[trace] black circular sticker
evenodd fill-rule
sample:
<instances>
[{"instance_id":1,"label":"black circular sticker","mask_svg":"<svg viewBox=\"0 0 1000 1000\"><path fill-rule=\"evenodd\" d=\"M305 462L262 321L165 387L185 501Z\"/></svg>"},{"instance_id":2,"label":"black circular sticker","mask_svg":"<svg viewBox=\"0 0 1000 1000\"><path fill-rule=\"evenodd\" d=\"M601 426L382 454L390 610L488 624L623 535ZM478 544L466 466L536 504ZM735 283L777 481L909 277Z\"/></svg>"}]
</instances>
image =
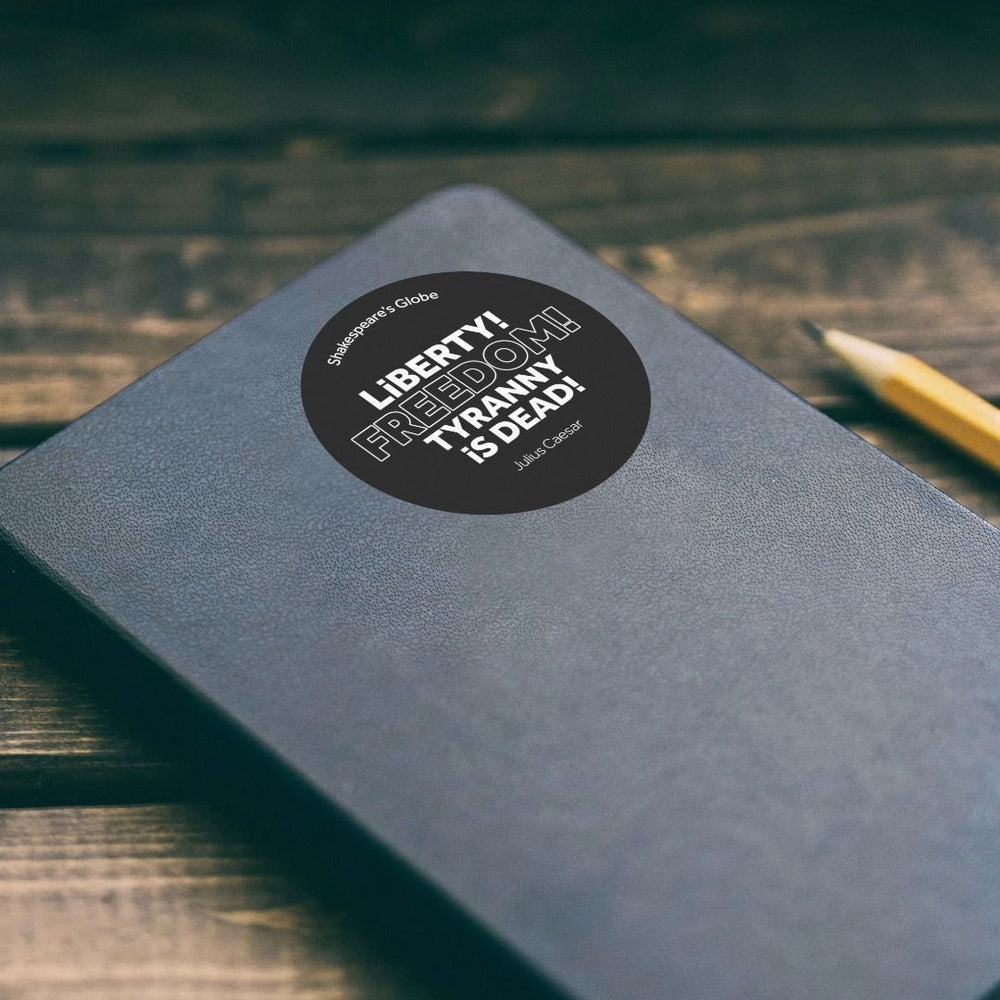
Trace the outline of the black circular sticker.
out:
<instances>
[{"instance_id":1,"label":"black circular sticker","mask_svg":"<svg viewBox=\"0 0 1000 1000\"><path fill-rule=\"evenodd\" d=\"M524 278L481 272L449 272L412 277L371 291L336 314L317 335L304 361L301 385L304 408L313 431L334 458L367 484L408 502L445 511L470 514L502 514L534 510L575 498L612 476L632 454L644 434L650 411L650 384L639 356L620 330L590 305L556 288Z\"/></svg>"}]
</instances>

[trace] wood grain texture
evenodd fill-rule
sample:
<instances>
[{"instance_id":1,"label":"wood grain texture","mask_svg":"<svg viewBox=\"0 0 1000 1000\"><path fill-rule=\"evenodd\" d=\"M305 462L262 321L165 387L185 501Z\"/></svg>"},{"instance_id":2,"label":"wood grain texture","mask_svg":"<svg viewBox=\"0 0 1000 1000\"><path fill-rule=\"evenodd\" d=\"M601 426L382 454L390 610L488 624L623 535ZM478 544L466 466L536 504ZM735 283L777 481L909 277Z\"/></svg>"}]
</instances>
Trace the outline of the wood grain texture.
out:
<instances>
[{"instance_id":1,"label":"wood grain texture","mask_svg":"<svg viewBox=\"0 0 1000 1000\"><path fill-rule=\"evenodd\" d=\"M25 168L0 165L0 288L0 427L72 419L404 205L448 182L471 180L500 185L809 400L825 407L845 406L858 399L828 360L794 331L795 319L805 314L916 352L983 395L1000 398L1000 287L995 249L1000 228L1000 145L945 147L925 143L894 146L753 146L735 149L623 148L421 158L390 156L347 161L321 148L260 162L228 161Z\"/></svg>"},{"instance_id":2,"label":"wood grain texture","mask_svg":"<svg viewBox=\"0 0 1000 1000\"><path fill-rule=\"evenodd\" d=\"M1000 115L996 17L987 4L959 4L942 11L933 3L833 5L816 0L771 0L624 5L605 0L569 6L556 0L513 0L476 6L451 0L421 5L372 0L361 6L306 2L290 5L256 2L97 4L87 13L68 1L40 4L11 2L0 24L0 87L19 96L0 118L0 141L11 143L136 143L214 136L256 136L307 126L362 140L459 134L477 136L605 136L759 130L805 130L995 123Z\"/></svg>"},{"instance_id":3,"label":"wood grain texture","mask_svg":"<svg viewBox=\"0 0 1000 1000\"><path fill-rule=\"evenodd\" d=\"M506 151L398 147L374 154L352 154L335 142L315 137L292 138L276 150L130 159L102 156L80 159L39 155L24 160L0 150L0 228L40 236L65 234L249 236L351 235L364 231L417 198L447 184L474 181L501 186L586 242L640 241L731 225L848 209L861 210L934 197L954 199L959 207L981 195L996 195L997 142L945 143L924 140L851 142L699 144L556 145ZM977 223L974 211L964 225L971 230Z\"/></svg>"},{"instance_id":4,"label":"wood grain texture","mask_svg":"<svg viewBox=\"0 0 1000 1000\"><path fill-rule=\"evenodd\" d=\"M182 797L183 780L176 763L155 753L117 717L105 701L81 680L71 678L64 670L26 651L23 641L0 630L0 807L95 802L155 801ZM77 664L83 674L87 664Z\"/></svg>"},{"instance_id":5,"label":"wood grain texture","mask_svg":"<svg viewBox=\"0 0 1000 1000\"><path fill-rule=\"evenodd\" d=\"M237 831L208 806L178 804L153 806L0 810L0 996L5 1000L174 1000L178 998L336 1000L361 997L377 1000L417 1000L427 995L420 984L358 932L350 919Z\"/></svg>"}]
</instances>

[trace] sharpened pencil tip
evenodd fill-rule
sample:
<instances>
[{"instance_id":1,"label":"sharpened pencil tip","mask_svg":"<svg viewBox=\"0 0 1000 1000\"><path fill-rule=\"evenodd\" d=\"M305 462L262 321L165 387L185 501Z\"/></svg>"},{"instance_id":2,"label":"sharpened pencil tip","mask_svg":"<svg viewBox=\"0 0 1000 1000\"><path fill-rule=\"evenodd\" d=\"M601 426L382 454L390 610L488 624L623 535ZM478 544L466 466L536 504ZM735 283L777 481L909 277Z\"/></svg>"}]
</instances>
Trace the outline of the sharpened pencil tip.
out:
<instances>
[{"instance_id":1,"label":"sharpened pencil tip","mask_svg":"<svg viewBox=\"0 0 1000 1000\"><path fill-rule=\"evenodd\" d=\"M811 320L802 318L800 321L800 327L813 341L822 346L824 344L826 330Z\"/></svg>"}]
</instances>

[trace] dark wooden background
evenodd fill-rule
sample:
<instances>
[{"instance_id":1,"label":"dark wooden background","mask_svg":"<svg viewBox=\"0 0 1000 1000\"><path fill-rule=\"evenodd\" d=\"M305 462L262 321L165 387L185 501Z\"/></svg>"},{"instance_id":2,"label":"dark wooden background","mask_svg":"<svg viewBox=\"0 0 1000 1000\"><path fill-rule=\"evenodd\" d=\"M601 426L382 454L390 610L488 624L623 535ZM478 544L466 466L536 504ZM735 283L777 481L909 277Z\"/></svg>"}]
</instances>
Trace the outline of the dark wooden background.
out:
<instances>
[{"instance_id":1,"label":"dark wooden background","mask_svg":"<svg viewBox=\"0 0 1000 1000\"><path fill-rule=\"evenodd\" d=\"M870 402L794 326L805 315L911 351L1000 403L1000 38L994 5L684 2L643 14L608 3L402 4L373 0L359 8L319 3L22 3L0 5L0 462L8 460L414 199L452 181L478 180L504 188L787 385L985 517L1000 525L998 479ZM0 999L209 997L394 998L439 995L363 930L347 902L316 888L212 800L170 752L159 750L85 682L88 665L40 656L9 619L0 633Z\"/></svg>"}]
</instances>

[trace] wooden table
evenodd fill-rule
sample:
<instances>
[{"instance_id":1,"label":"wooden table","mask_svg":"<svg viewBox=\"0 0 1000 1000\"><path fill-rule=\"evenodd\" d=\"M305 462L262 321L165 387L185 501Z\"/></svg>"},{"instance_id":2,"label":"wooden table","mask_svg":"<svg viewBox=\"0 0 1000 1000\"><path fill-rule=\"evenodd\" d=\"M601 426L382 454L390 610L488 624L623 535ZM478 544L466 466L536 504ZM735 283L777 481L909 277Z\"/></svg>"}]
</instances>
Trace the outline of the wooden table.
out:
<instances>
[{"instance_id":1,"label":"wooden table","mask_svg":"<svg viewBox=\"0 0 1000 1000\"><path fill-rule=\"evenodd\" d=\"M917 32L906 53L931 68L916 88L860 59L831 100L822 100L824 74L869 38L854 21L831 55L816 41L821 5L807 6L786 44L801 62L796 90L776 88L768 54L775 7L682 6L654 39L691 57L651 69L646 36L638 32L613 84L601 87L600 23L585 20L568 49L550 23L525 15L494 44L492 14L480 12L456 28L453 4L391 22L390 40L324 21L320 34L259 4L241 16L224 4L121 10L106 22L70 21L55 32L26 5L0 23L11 106L0 127L0 459L10 459L412 200L449 182L475 180L502 187L808 400L994 523L1000 524L998 479L870 402L794 326L803 315L912 351L994 401L1000 401L1000 135L997 124L995 51L974 30L942 37ZM14 620L0 632L0 996L5 1000L64 998L441 996L365 931L336 893L320 892L196 788L173 755L157 750L71 669L34 655ZM365 59L380 38L409 52L403 63ZM695 55L711 50L716 60L707 83ZM567 67L588 59L595 72L574 77Z\"/></svg>"}]
</instances>

